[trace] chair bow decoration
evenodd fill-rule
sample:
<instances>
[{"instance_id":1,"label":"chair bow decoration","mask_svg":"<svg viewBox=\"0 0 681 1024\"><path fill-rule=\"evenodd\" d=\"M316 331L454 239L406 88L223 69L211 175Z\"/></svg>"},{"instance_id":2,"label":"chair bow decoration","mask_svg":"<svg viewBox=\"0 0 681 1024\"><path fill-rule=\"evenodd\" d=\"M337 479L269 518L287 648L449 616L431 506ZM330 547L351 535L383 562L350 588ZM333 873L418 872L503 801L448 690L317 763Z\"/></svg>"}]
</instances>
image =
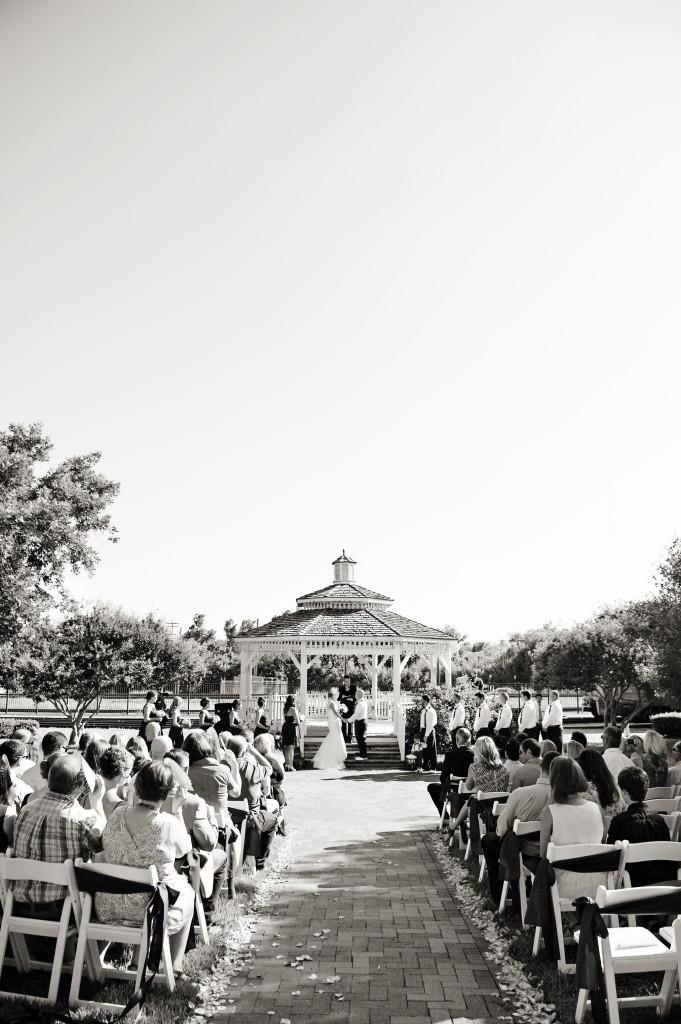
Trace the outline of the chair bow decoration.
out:
<instances>
[{"instance_id":1,"label":"chair bow decoration","mask_svg":"<svg viewBox=\"0 0 681 1024\"><path fill-rule=\"evenodd\" d=\"M502 881L507 881L512 884L520 881L520 859L521 845L519 837L513 830L508 830L502 840L499 858L499 876ZM532 832L522 835L523 842L539 840L539 832Z\"/></svg>"}]
</instances>

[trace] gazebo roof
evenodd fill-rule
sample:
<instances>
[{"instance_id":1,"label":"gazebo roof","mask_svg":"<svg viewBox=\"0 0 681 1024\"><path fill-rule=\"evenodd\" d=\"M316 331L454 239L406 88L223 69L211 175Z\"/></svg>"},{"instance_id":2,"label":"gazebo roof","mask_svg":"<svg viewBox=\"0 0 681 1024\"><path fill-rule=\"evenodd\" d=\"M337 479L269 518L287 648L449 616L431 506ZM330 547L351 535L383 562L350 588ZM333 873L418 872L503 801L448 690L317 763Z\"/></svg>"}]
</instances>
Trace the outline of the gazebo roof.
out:
<instances>
[{"instance_id":1,"label":"gazebo roof","mask_svg":"<svg viewBox=\"0 0 681 1024\"><path fill-rule=\"evenodd\" d=\"M352 582L335 582L325 587L297 598L297 603L314 600L339 601L357 600L392 603L392 598L373 591Z\"/></svg>"},{"instance_id":2,"label":"gazebo roof","mask_svg":"<svg viewBox=\"0 0 681 1024\"><path fill-rule=\"evenodd\" d=\"M252 631L242 638L246 642L258 639L313 638L326 638L345 637L423 640L452 642L452 637L447 633L414 621L387 609L360 608L347 610L330 608L322 610L304 608L280 617Z\"/></svg>"}]
</instances>

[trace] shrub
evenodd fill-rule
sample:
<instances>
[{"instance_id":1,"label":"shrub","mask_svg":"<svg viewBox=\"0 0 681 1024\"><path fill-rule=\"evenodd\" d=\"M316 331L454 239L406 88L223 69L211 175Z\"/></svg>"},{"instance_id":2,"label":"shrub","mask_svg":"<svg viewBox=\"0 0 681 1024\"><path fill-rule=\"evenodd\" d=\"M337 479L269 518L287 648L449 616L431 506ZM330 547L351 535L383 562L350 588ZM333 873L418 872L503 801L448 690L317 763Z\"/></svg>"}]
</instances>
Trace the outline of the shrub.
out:
<instances>
[{"instance_id":1,"label":"shrub","mask_svg":"<svg viewBox=\"0 0 681 1024\"><path fill-rule=\"evenodd\" d=\"M472 731L476 708L475 695L479 687L473 684L471 679L455 681L451 688L438 686L424 685L413 693L414 704L407 708L405 730L407 745L411 743L413 737L418 737L420 729L421 696L426 695L430 697L431 704L437 714L436 737L437 747L440 752L451 747L451 738L447 728L451 710L454 703L452 694L456 691L461 693L466 713L466 727ZM496 694L486 694L487 701L495 717L497 715L499 702Z\"/></svg>"},{"instance_id":2,"label":"shrub","mask_svg":"<svg viewBox=\"0 0 681 1024\"><path fill-rule=\"evenodd\" d=\"M16 729L29 729L35 739L37 737L40 726L38 720L27 720L19 719L5 718L0 720L0 739L10 738Z\"/></svg>"},{"instance_id":3,"label":"shrub","mask_svg":"<svg viewBox=\"0 0 681 1024\"><path fill-rule=\"evenodd\" d=\"M664 712L666 713L651 715L650 717L651 723L654 727L662 736L670 738L681 738L681 712Z\"/></svg>"}]
</instances>

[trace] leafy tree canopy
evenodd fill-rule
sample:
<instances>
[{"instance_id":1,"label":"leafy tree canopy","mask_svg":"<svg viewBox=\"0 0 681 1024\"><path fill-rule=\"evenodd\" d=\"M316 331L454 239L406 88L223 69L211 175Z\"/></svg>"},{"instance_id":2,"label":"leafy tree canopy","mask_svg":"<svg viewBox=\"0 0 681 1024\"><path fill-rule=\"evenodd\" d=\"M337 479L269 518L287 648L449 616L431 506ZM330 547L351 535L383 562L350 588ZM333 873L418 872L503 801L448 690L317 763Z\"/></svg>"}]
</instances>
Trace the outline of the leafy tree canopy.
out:
<instances>
[{"instance_id":1,"label":"leafy tree canopy","mask_svg":"<svg viewBox=\"0 0 681 1024\"><path fill-rule=\"evenodd\" d=\"M66 572L92 571L99 557L91 545L92 534L99 533L116 542L116 531L106 510L118 492L119 486L94 470L101 454L93 453L71 457L55 467L39 474L39 468L48 461L53 446L38 422L27 426L13 424L0 435L0 645L12 642L24 627L35 622L65 595Z\"/></svg>"}]
</instances>

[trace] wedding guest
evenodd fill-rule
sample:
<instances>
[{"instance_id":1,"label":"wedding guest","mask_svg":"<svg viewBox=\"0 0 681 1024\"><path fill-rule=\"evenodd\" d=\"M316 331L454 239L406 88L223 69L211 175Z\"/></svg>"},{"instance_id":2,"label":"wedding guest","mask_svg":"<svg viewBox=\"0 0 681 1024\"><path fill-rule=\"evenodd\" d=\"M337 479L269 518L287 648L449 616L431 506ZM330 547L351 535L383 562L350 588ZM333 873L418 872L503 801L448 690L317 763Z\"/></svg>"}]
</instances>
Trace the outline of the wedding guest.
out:
<instances>
[{"instance_id":1,"label":"wedding guest","mask_svg":"<svg viewBox=\"0 0 681 1024\"><path fill-rule=\"evenodd\" d=\"M171 722L168 732L168 736L174 749L181 749L184 741L184 730L191 727L191 720L182 714L182 701L180 697L176 695L173 699L168 710Z\"/></svg>"},{"instance_id":2,"label":"wedding guest","mask_svg":"<svg viewBox=\"0 0 681 1024\"><path fill-rule=\"evenodd\" d=\"M557 751L562 750L563 738L563 711L558 690L550 690L549 695L549 703L542 720L542 733L545 739L553 742Z\"/></svg>"},{"instance_id":3,"label":"wedding guest","mask_svg":"<svg viewBox=\"0 0 681 1024\"><path fill-rule=\"evenodd\" d=\"M541 769L541 749L540 745L536 740L528 738L521 743L519 759L521 763L521 767L515 774L512 786L512 790L522 787L534 785L539 777Z\"/></svg>"},{"instance_id":4,"label":"wedding guest","mask_svg":"<svg viewBox=\"0 0 681 1024\"><path fill-rule=\"evenodd\" d=\"M353 728L352 724L349 720L355 709L356 701L357 687L352 681L350 675L344 675L340 689L338 699L340 705L345 705L346 709L342 714L341 730L346 743L351 743L353 740Z\"/></svg>"},{"instance_id":5,"label":"wedding guest","mask_svg":"<svg viewBox=\"0 0 681 1024\"><path fill-rule=\"evenodd\" d=\"M189 757L189 767L188 774L196 794L201 797L214 810L219 827L228 831L231 820L228 805L229 798L236 799L240 798L241 784L240 780L234 777L228 766L217 761L212 755L212 748L203 732L196 731L188 734L184 742L184 749Z\"/></svg>"},{"instance_id":6,"label":"wedding guest","mask_svg":"<svg viewBox=\"0 0 681 1024\"><path fill-rule=\"evenodd\" d=\"M164 713L159 711L156 706L158 699L158 692L154 690L149 690L146 695L144 704L142 710L142 721L139 732L140 737L146 740L148 738L146 732L148 724L152 722L160 723L165 716ZM159 727L159 735L160 733L160 725Z\"/></svg>"},{"instance_id":7,"label":"wedding guest","mask_svg":"<svg viewBox=\"0 0 681 1024\"><path fill-rule=\"evenodd\" d=\"M582 752L577 760L587 780L588 786L585 796L598 806L602 816L605 835L612 818L623 810L625 806L618 787L614 782L601 753L593 748Z\"/></svg>"},{"instance_id":8,"label":"wedding guest","mask_svg":"<svg viewBox=\"0 0 681 1024\"><path fill-rule=\"evenodd\" d=\"M256 751L250 750L243 736L232 736L228 743L236 756L241 786L237 799L247 800L249 806L244 855L244 861L248 857L254 859L257 871L264 868L270 849L277 822L277 814L264 806L264 800L270 793L271 766L256 761L250 754L255 754L262 762L267 760ZM234 812L234 821L237 827L242 819L240 813Z\"/></svg>"},{"instance_id":9,"label":"wedding guest","mask_svg":"<svg viewBox=\"0 0 681 1024\"><path fill-rule=\"evenodd\" d=\"M424 745L422 761L423 771L436 771L437 753L435 727L437 723L437 715L431 704L430 699L425 693L421 698L422 708L420 716L420 739Z\"/></svg>"},{"instance_id":10,"label":"wedding guest","mask_svg":"<svg viewBox=\"0 0 681 1024\"><path fill-rule=\"evenodd\" d=\"M282 729L282 744L285 760L285 771L293 772L297 769L294 768L293 761L298 732L301 726L301 722L299 714L295 704L295 698L292 694L288 694L284 707Z\"/></svg>"},{"instance_id":11,"label":"wedding guest","mask_svg":"<svg viewBox=\"0 0 681 1024\"><path fill-rule=\"evenodd\" d=\"M672 764L668 771L666 786L674 786L681 785L681 741L676 741L671 750L671 754Z\"/></svg>"},{"instance_id":12,"label":"wedding guest","mask_svg":"<svg viewBox=\"0 0 681 1024\"><path fill-rule=\"evenodd\" d=\"M62 753L66 753L66 737L64 733L54 730L46 733L43 737L41 743L42 755L43 759L47 758L52 754L57 752ZM35 793L47 787L47 776L43 777L41 770L41 762L32 765L24 774L22 778L24 783L29 786Z\"/></svg>"},{"instance_id":13,"label":"wedding guest","mask_svg":"<svg viewBox=\"0 0 681 1024\"><path fill-rule=\"evenodd\" d=\"M131 773L133 776L139 771L142 766L150 760L149 750L146 741L138 736L130 738L126 744L126 748L133 758L133 764Z\"/></svg>"},{"instance_id":14,"label":"wedding guest","mask_svg":"<svg viewBox=\"0 0 681 1024\"><path fill-rule=\"evenodd\" d=\"M105 791L102 798L102 805L105 815L108 820L114 808L121 802L127 802L127 784L131 777L134 760L132 755L123 748L110 746L102 755L100 761L100 773L104 781Z\"/></svg>"},{"instance_id":15,"label":"wedding guest","mask_svg":"<svg viewBox=\"0 0 681 1024\"><path fill-rule=\"evenodd\" d=\"M585 749L584 745L572 738L571 740L567 742L565 749L565 755L574 760L578 760L580 755Z\"/></svg>"},{"instance_id":16,"label":"wedding guest","mask_svg":"<svg viewBox=\"0 0 681 1024\"><path fill-rule=\"evenodd\" d=\"M511 736L511 730L513 719L513 714L508 695L504 690L499 692L500 707L497 719L495 733L499 742L499 746L503 748Z\"/></svg>"},{"instance_id":17,"label":"wedding guest","mask_svg":"<svg viewBox=\"0 0 681 1024\"><path fill-rule=\"evenodd\" d=\"M666 786L667 775L669 768L667 758L667 746L664 738L656 730L648 730L643 738L644 751L641 757L642 766L648 777L650 786L657 787Z\"/></svg>"},{"instance_id":18,"label":"wedding guest","mask_svg":"<svg viewBox=\"0 0 681 1024\"><path fill-rule=\"evenodd\" d=\"M480 791L487 792L502 792L508 789L508 772L502 763L498 750L491 737L484 736L475 741L474 760L469 769L464 788L468 793ZM456 803L461 805L457 812L456 817L449 827L452 834L458 826L468 819L468 805L463 799L463 794L452 797L452 808L454 812ZM492 825L491 806L485 805L480 806L480 814L488 828Z\"/></svg>"},{"instance_id":19,"label":"wedding guest","mask_svg":"<svg viewBox=\"0 0 681 1024\"><path fill-rule=\"evenodd\" d=\"M631 843L663 841L670 841L669 829L665 820L660 814L651 810L645 801L649 786L649 777L642 768L632 767L622 771L618 778L618 783L626 809L612 818L608 831L608 842L613 843L619 840L627 840ZM633 887L650 885L669 880L671 866L669 862L661 861L648 861L640 863L632 863L626 867ZM671 871L675 878L675 868Z\"/></svg>"},{"instance_id":20,"label":"wedding guest","mask_svg":"<svg viewBox=\"0 0 681 1024\"><path fill-rule=\"evenodd\" d=\"M125 744L122 735L117 733L113 733L109 739L109 746L115 747L124 748Z\"/></svg>"},{"instance_id":21,"label":"wedding guest","mask_svg":"<svg viewBox=\"0 0 681 1024\"><path fill-rule=\"evenodd\" d=\"M466 724L466 713L461 694L458 690L453 693L453 706L450 715L448 726L448 730L450 734L453 748L457 745L456 734L459 728L464 728Z\"/></svg>"},{"instance_id":22,"label":"wedding guest","mask_svg":"<svg viewBox=\"0 0 681 1024\"><path fill-rule=\"evenodd\" d=\"M427 790L440 815L445 802L448 798L452 786L451 776L466 778L474 759L474 755L471 745L471 734L467 728L462 727L457 730L454 749L445 754L439 782L428 784ZM458 788L458 781L455 786Z\"/></svg>"},{"instance_id":23,"label":"wedding guest","mask_svg":"<svg viewBox=\"0 0 681 1024\"><path fill-rule=\"evenodd\" d=\"M622 750L622 731L613 726L609 726L604 729L602 736L602 752L605 763L613 778L613 781L616 782L620 772L626 768L634 766L630 758L625 755Z\"/></svg>"},{"instance_id":24,"label":"wedding guest","mask_svg":"<svg viewBox=\"0 0 681 1024\"><path fill-rule=\"evenodd\" d=\"M491 717L491 710L482 691L478 691L475 695L476 709L473 727L473 733L477 739L483 736L490 736L492 731L490 727Z\"/></svg>"},{"instance_id":25,"label":"wedding guest","mask_svg":"<svg viewBox=\"0 0 681 1024\"><path fill-rule=\"evenodd\" d=\"M355 732L359 753L354 759L358 761L366 761L368 758L366 740L366 736L368 713L368 706L364 690L360 688L356 688L356 702L354 710L351 716L347 719L347 723L350 727L354 724Z\"/></svg>"},{"instance_id":26,"label":"wedding guest","mask_svg":"<svg viewBox=\"0 0 681 1024\"><path fill-rule=\"evenodd\" d=\"M261 696L257 698L257 703L255 715L255 726L254 735L256 738L260 735L265 734L270 732L270 726L267 720L267 716L266 701L265 697Z\"/></svg>"},{"instance_id":27,"label":"wedding guest","mask_svg":"<svg viewBox=\"0 0 681 1024\"><path fill-rule=\"evenodd\" d=\"M522 767L522 764L519 759L520 751L520 743L517 737L507 741L504 752L505 758L504 764L509 776L509 785L512 791L515 787L515 779L517 774Z\"/></svg>"},{"instance_id":28,"label":"wedding guest","mask_svg":"<svg viewBox=\"0 0 681 1024\"><path fill-rule=\"evenodd\" d=\"M523 690L521 693L524 703L520 712L518 724L519 731L525 733L527 737L537 740L539 736L539 730L537 710L537 706L533 699L529 690Z\"/></svg>"},{"instance_id":29,"label":"wedding guest","mask_svg":"<svg viewBox=\"0 0 681 1024\"><path fill-rule=\"evenodd\" d=\"M585 733L581 731L576 730L571 733L571 739L581 744L586 749L588 745L588 741Z\"/></svg>"},{"instance_id":30,"label":"wedding guest","mask_svg":"<svg viewBox=\"0 0 681 1024\"><path fill-rule=\"evenodd\" d=\"M545 739L540 742L540 758L544 756L545 754L550 752L557 751L557 747L553 741L549 739Z\"/></svg>"},{"instance_id":31,"label":"wedding guest","mask_svg":"<svg viewBox=\"0 0 681 1024\"><path fill-rule=\"evenodd\" d=\"M215 725L217 718L217 716L212 708L210 699L205 697L200 700L199 727L205 729Z\"/></svg>"},{"instance_id":32,"label":"wedding guest","mask_svg":"<svg viewBox=\"0 0 681 1024\"><path fill-rule=\"evenodd\" d=\"M22 741L9 739L0 743L0 760L4 755L8 766L15 796L21 806L26 798L32 791L31 787L24 782L20 775L19 771L26 753L26 746Z\"/></svg>"}]
</instances>

